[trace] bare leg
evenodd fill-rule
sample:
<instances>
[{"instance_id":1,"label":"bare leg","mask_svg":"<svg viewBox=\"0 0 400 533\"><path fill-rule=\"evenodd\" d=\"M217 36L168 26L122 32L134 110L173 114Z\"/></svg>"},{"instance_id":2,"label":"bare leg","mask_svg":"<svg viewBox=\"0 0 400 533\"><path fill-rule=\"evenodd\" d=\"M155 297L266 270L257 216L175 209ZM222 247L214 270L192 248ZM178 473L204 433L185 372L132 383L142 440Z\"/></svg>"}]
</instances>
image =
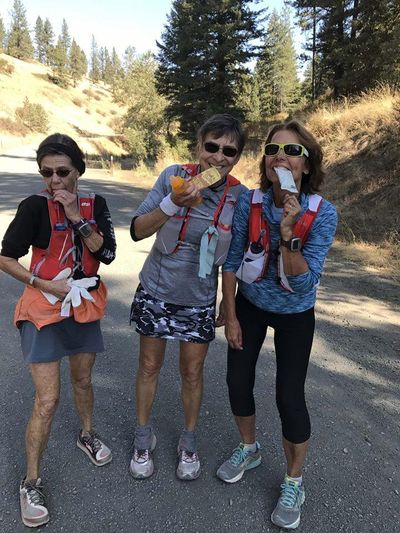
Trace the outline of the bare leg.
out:
<instances>
[{"instance_id":1,"label":"bare leg","mask_svg":"<svg viewBox=\"0 0 400 533\"><path fill-rule=\"evenodd\" d=\"M250 416L235 416L235 421L241 436L241 441L246 444L253 444L256 439L255 420L256 418L254 414Z\"/></svg>"},{"instance_id":2,"label":"bare leg","mask_svg":"<svg viewBox=\"0 0 400 533\"><path fill-rule=\"evenodd\" d=\"M181 394L185 417L185 428L189 431L194 431L196 426L201 406L203 389L203 368L208 349L208 344L199 344L180 341L180 369L182 385Z\"/></svg>"},{"instance_id":3,"label":"bare leg","mask_svg":"<svg viewBox=\"0 0 400 533\"><path fill-rule=\"evenodd\" d=\"M140 335L140 347L139 366L136 381L136 405L138 424L142 426L148 424L157 388L159 372L163 364L166 344L166 340L162 339L147 337Z\"/></svg>"},{"instance_id":4,"label":"bare leg","mask_svg":"<svg viewBox=\"0 0 400 533\"><path fill-rule=\"evenodd\" d=\"M302 471L308 449L309 445L309 440L303 443L299 444L295 444L290 442L283 437L283 446L286 458L287 464L287 474L291 477L299 477L302 475Z\"/></svg>"},{"instance_id":5,"label":"bare leg","mask_svg":"<svg viewBox=\"0 0 400 533\"><path fill-rule=\"evenodd\" d=\"M73 389L75 404L81 421L82 429L87 432L92 431L92 426L93 404L94 400L93 391L91 380L91 373L95 360L95 353L78 353L69 357L70 371L70 376Z\"/></svg>"},{"instance_id":6,"label":"bare leg","mask_svg":"<svg viewBox=\"0 0 400 533\"><path fill-rule=\"evenodd\" d=\"M47 445L52 423L57 407L59 401L60 387L60 363L58 361L46 363L34 363L30 365L30 369L35 389L35 399L32 414L27 426L26 432L27 480L35 479L39 477L40 462L44 451Z\"/></svg>"}]
</instances>

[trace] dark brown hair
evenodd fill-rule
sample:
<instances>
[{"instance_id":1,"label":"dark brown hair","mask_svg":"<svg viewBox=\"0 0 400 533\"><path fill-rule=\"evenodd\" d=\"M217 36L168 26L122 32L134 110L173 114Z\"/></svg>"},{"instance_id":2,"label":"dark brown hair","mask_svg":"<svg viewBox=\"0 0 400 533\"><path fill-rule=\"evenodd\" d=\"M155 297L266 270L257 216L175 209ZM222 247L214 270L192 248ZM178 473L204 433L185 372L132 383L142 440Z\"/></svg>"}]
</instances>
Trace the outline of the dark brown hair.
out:
<instances>
[{"instance_id":1,"label":"dark brown hair","mask_svg":"<svg viewBox=\"0 0 400 533\"><path fill-rule=\"evenodd\" d=\"M43 157L50 155L54 155L61 154L66 155L70 158L73 165L81 175L85 172L85 165L83 153L77 144L74 139L65 134L55 133L45 138L40 144L37 151L37 155L36 159L39 166L40 167Z\"/></svg>"},{"instance_id":2,"label":"dark brown hair","mask_svg":"<svg viewBox=\"0 0 400 533\"><path fill-rule=\"evenodd\" d=\"M270 143L272 138L278 131L285 130L291 131L297 135L299 142L308 150L309 154L307 158L309 169L309 174L303 173L301 184L301 192L308 193L314 193L320 190L320 186L323 182L325 176L325 172L322 165L323 154L321 146L310 132L297 120L291 120L290 122L277 124L272 127L269 131L264 145ZM272 184L266 175L265 164L265 155L263 155L259 165L260 175L260 188L264 193Z\"/></svg>"},{"instance_id":3,"label":"dark brown hair","mask_svg":"<svg viewBox=\"0 0 400 533\"><path fill-rule=\"evenodd\" d=\"M246 140L246 135L238 119L227 113L223 114L216 114L212 116L204 122L197 132L197 136L198 148L202 145L206 136L211 133L215 139L225 135L232 138L237 142L238 152L238 157L242 153Z\"/></svg>"}]
</instances>

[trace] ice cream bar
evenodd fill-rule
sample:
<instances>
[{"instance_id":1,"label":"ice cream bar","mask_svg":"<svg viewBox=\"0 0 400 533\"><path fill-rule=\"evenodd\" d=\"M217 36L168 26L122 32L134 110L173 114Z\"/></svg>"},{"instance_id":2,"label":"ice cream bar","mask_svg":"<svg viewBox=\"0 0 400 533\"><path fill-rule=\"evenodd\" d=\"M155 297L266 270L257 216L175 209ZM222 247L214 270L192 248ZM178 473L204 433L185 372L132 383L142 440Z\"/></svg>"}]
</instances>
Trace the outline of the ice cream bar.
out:
<instances>
[{"instance_id":1,"label":"ice cream bar","mask_svg":"<svg viewBox=\"0 0 400 533\"><path fill-rule=\"evenodd\" d=\"M283 189L293 193L298 193L291 171L285 168L281 167L275 167L274 170L278 176L281 187L281 189Z\"/></svg>"}]
</instances>

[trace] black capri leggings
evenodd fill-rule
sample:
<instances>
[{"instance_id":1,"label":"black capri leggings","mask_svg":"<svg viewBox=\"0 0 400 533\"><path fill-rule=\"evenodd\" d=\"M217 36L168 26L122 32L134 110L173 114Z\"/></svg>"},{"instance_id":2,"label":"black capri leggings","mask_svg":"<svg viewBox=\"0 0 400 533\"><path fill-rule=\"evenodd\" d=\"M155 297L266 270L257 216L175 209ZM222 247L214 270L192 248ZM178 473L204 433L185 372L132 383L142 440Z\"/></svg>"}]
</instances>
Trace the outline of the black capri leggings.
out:
<instances>
[{"instance_id":1,"label":"black capri leggings","mask_svg":"<svg viewBox=\"0 0 400 533\"><path fill-rule=\"evenodd\" d=\"M310 354L313 340L315 321L314 308L299 313L287 314L280 314L264 311L252 304L238 291L236 298L236 314L242 329L243 345L243 350L228 349L227 381L232 412L236 416L250 416L255 414L255 405L253 391L255 379L255 372L257 360L269 326L275 330L274 341L277 365L276 382L276 401L282 425L283 436L290 442L297 444L307 441L310 436L310 420L305 400L304 388Z\"/></svg>"}]
</instances>

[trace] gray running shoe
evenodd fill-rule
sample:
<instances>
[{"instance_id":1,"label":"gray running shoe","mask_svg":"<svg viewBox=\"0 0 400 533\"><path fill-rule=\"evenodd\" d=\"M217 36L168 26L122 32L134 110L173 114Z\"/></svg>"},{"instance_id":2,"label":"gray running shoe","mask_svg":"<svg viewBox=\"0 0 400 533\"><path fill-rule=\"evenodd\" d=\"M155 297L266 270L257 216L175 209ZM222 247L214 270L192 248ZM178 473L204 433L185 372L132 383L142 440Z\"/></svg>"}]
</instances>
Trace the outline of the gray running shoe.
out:
<instances>
[{"instance_id":1,"label":"gray running shoe","mask_svg":"<svg viewBox=\"0 0 400 533\"><path fill-rule=\"evenodd\" d=\"M301 507L305 500L305 491L303 485L299 485L299 483L285 478L285 479L281 486L281 493L276 506L271 516L272 522L277 526L282 528L293 529L297 528L300 523Z\"/></svg>"},{"instance_id":2,"label":"gray running shoe","mask_svg":"<svg viewBox=\"0 0 400 533\"><path fill-rule=\"evenodd\" d=\"M233 450L231 457L222 464L217 471L216 475L225 482L230 483L235 483L241 479L245 471L259 466L261 462L260 445L257 441L256 444L256 451L252 452L244 449L244 444L240 443L238 447Z\"/></svg>"},{"instance_id":3,"label":"gray running shoe","mask_svg":"<svg viewBox=\"0 0 400 533\"><path fill-rule=\"evenodd\" d=\"M132 460L131 458L130 466L129 470L131 475L136 479L144 479L149 477L153 474L154 470L154 464L152 454L156 446L157 439L154 433L152 433L150 447L146 449L139 449L134 446Z\"/></svg>"},{"instance_id":4,"label":"gray running shoe","mask_svg":"<svg viewBox=\"0 0 400 533\"><path fill-rule=\"evenodd\" d=\"M76 445L88 456L92 463L98 466L102 466L112 461L112 454L109 448L102 442L97 434L93 431L90 432L89 436L83 436L82 429L79 433Z\"/></svg>"},{"instance_id":5,"label":"gray running shoe","mask_svg":"<svg viewBox=\"0 0 400 533\"><path fill-rule=\"evenodd\" d=\"M176 472L177 477L181 480L189 481L197 479L199 477L201 469L200 461L197 452L190 452L186 450L182 449L178 446L177 453L178 451L178 464Z\"/></svg>"},{"instance_id":6,"label":"gray running shoe","mask_svg":"<svg viewBox=\"0 0 400 533\"><path fill-rule=\"evenodd\" d=\"M46 506L40 477L39 479L26 481L23 478L19 489L20 497L21 517L24 524L28 527L38 527L46 524L49 520L49 513Z\"/></svg>"}]
</instances>

